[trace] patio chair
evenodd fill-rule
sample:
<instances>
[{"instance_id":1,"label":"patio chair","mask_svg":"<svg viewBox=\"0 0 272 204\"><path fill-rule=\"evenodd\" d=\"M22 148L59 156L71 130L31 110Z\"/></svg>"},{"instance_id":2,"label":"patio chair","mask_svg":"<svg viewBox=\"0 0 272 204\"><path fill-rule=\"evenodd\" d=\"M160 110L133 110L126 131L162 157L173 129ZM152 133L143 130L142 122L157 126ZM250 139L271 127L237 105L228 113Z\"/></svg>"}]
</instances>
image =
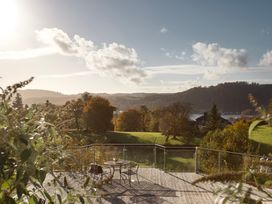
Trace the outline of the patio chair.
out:
<instances>
[{"instance_id":1,"label":"patio chair","mask_svg":"<svg viewBox=\"0 0 272 204\"><path fill-rule=\"evenodd\" d=\"M102 170L108 167L104 167L100 165L95 164L91 164L91 166L89 172L90 173L93 180L98 180L103 181L103 179L106 175L107 176L107 180L112 179L112 173L110 168L109 167L109 172L107 171ZM111 181L110 182L111 184Z\"/></svg>"},{"instance_id":2,"label":"patio chair","mask_svg":"<svg viewBox=\"0 0 272 204\"><path fill-rule=\"evenodd\" d=\"M127 176L129 181L129 185L131 186L131 178L133 175L136 176L138 183L140 183L139 181L138 174L139 164L135 163L136 162L132 162L127 165L127 169L126 170L121 172L123 174Z\"/></svg>"}]
</instances>

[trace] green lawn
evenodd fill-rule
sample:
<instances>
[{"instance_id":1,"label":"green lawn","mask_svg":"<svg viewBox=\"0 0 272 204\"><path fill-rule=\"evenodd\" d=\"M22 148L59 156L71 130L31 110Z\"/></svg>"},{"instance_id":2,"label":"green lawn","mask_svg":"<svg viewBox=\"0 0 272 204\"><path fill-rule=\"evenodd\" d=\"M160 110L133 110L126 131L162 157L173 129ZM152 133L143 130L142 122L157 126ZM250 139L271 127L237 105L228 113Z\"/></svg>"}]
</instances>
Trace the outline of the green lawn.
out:
<instances>
[{"instance_id":1,"label":"green lawn","mask_svg":"<svg viewBox=\"0 0 272 204\"><path fill-rule=\"evenodd\" d=\"M139 143L150 144L148 143L164 144L165 142L165 136L158 132L119 132L115 131L117 132L111 132L107 133L107 142L110 143ZM169 140L169 143L178 145L183 144L181 141L177 140Z\"/></svg>"},{"instance_id":2,"label":"green lawn","mask_svg":"<svg viewBox=\"0 0 272 204\"><path fill-rule=\"evenodd\" d=\"M108 132L103 134L83 133L85 132L79 133L73 133L74 136L76 136L86 139L85 143L135 143L150 144L154 144L154 143L158 144L179 145L183 145L184 143L181 138L174 140L171 136L167 144L165 140L167 138L159 132L129 132L111 131L113 132ZM200 139L198 138L194 138L194 140L189 144L198 144L200 143Z\"/></svg>"},{"instance_id":3,"label":"green lawn","mask_svg":"<svg viewBox=\"0 0 272 204\"><path fill-rule=\"evenodd\" d=\"M166 144L165 138L167 138L165 136L158 132L122 132L117 131L113 132L110 132L106 133L107 140L105 141L108 143L137 143L152 144L156 143L157 144ZM184 143L182 140L182 138L180 139L175 140L171 138L169 140L167 144L172 145L183 145ZM192 143L195 144L199 144L199 139L195 139Z\"/></svg>"},{"instance_id":4,"label":"green lawn","mask_svg":"<svg viewBox=\"0 0 272 204\"><path fill-rule=\"evenodd\" d=\"M171 171L171 170L186 171L194 171L195 169L195 159L193 157L189 158L183 157L179 156L181 157L173 156L175 157L170 157L167 159L166 168Z\"/></svg>"},{"instance_id":5,"label":"green lawn","mask_svg":"<svg viewBox=\"0 0 272 204\"><path fill-rule=\"evenodd\" d=\"M270 127L266 125L262 125L257 127L255 127L257 128L253 131L251 137L250 135L250 139L259 143L265 144L271 146L272 146L272 127Z\"/></svg>"}]
</instances>

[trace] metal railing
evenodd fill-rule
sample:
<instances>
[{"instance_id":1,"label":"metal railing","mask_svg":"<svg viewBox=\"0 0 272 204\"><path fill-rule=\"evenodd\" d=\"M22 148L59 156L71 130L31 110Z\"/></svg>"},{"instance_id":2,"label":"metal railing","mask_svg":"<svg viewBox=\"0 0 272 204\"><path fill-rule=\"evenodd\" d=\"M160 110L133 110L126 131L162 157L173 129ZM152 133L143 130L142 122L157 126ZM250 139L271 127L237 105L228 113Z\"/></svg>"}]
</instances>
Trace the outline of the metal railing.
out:
<instances>
[{"instance_id":1,"label":"metal railing","mask_svg":"<svg viewBox=\"0 0 272 204\"><path fill-rule=\"evenodd\" d=\"M141 167L151 167L160 169L165 171L184 172L209 173L216 172L220 172L232 170L244 170L250 168L254 162L260 160L261 156L234 152L217 150L188 145L180 146L167 146L156 144L90 144L92 145L68 147L66 151L66 158L63 166L59 165L58 168L62 169L78 171L86 171L91 163L95 163L102 164L106 161L112 160L113 158L134 161L140 164Z\"/></svg>"},{"instance_id":2,"label":"metal railing","mask_svg":"<svg viewBox=\"0 0 272 204\"><path fill-rule=\"evenodd\" d=\"M254 155L247 153L241 153L229 151L225 151L213 149L204 148L200 147L196 147L195 158L195 172L198 173L210 173L232 171L245 171L249 169L260 171L261 166L257 165L256 164L261 160L262 156L258 155Z\"/></svg>"}]
</instances>

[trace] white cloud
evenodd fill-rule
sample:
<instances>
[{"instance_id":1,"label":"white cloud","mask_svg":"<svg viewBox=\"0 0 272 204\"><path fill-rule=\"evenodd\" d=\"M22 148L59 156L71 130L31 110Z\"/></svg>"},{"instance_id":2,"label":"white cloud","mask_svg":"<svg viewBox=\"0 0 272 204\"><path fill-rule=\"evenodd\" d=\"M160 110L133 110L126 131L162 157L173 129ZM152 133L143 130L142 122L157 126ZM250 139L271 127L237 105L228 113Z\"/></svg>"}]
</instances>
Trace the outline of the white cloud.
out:
<instances>
[{"instance_id":1,"label":"white cloud","mask_svg":"<svg viewBox=\"0 0 272 204\"><path fill-rule=\"evenodd\" d=\"M74 35L73 39L70 38L67 33L66 33L60 29L56 28L44 28L44 29L37 31L36 30L37 39L44 44L45 44L56 49L57 50L62 54L67 55L71 55L81 57L86 56L87 54L95 49L94 43L83 38L77 35Z\"/></svg>"},{"instance_id":2,"label":"white cloud","mask_svg":"<svg viewBox=\"0 0 272 204\"><path fill-rule=\"evenodd\" d=\"M161 52L162 51L166 57L175 59L182 60L184 61L186 58L187 53L184 51L181 52L169 51L168 50L164 48L160 48Z\"/></svg>"},{"instance_id":3,"label":"white cloud","mask_svg":"<svg viewBox=\"0 0 272 204\"><path fill-rule=\"evenodd\" d=\"M146 76L145 72L139 68L140 61L136 52L133 48L128 48L122 45L115 43L111 43L113 44L106 45L101 49L89 53L85 59L89 68L95 67L99 71L105 72L114 76L119 77L123 79L128 79L135 83L140 83Z\"/></svg>"},{"instance_id":4,"label":"white cloud","mask_svg":"<svg viewBox=\"0 0 272 204\"><path fill-rule=\"evenodd\" d=\"M247 53L245 49L234 49L224 48L219 45L220 44L214 43L207 44L200 42L196 43L192 46L194 52L192 56L191 56L193 61L202 66L213 66L216 68L206 70L204 74L204 78L207 79L213 80L218 78L223 74L235 71L238 68L245 68L247 65Z\"/></svg>"},{"instance_id":5,"label":"white cloud","mask_svg":"<svg viewBox=\"0 0 272 204\"><path fill-rule=\"evenodd\" d=\"M262 66L268 67L272 67L272 50L271 50L269 51L268 51L261 57L259 65L260 64Z\"/></svg>"},{"instance_id":6,"label":"white cloud","mask_svg":"<svg viewBox=\"0 0 272 204\"><path fill-rule=\"evenodd\" d=\"M165 27L162 27L160 30L161 33L167 33L168 31L169 30Z\"/></svg>"},{"instance_id":7,"label":"white cloud","mask_svg":"<svg viewBox=\"0 0 272 204\"><path fill-rule=\"evenodd\" d=\"M206 70L211 67L205 67L203 68L198 65L187 64L184 64L180 65L168 65L162 66L146 67L145 69L146 73L150 76L161 75L165 74L182 75L203 75L205 71Z\"/></svg>"},{"instance_id":8,"label":"white cloud","mask_svg":"<svg viewBox=\"0 0 272 204\"><path fill-rule=\"evenodd\" d=\"M118 78L122 81L138 83L142 82L146 76L145 72L141 67L141 62L135 49L125 47L127 46L116 43L106 44L102 46L97 46L91 41L76 35L70 38L69 35L60 29L56 28L45 28L36 32L36 36L39 42L40 42L47 47L28 50L5 52L0 52L0 59L25 59L43 56L51 54L58 54L77 57L85 61L86 64L90 71L94 71L99 74L104 75L109 75ZM71 74L75 76L76 72ZM81 76L81 73L77 74ZM67 76L71 76L69 73Z\"/></svg>"},{"instance_id":9,"label":"white cloud","mask_svg":"<svg viewBox=\"0 0 272 204\"><path fill-rule=\"evenodd\" d=\"M193 44L193 49L194 53L192 56L192 60L203 66L214 66L227 68L244 67L247 65L247 53L245 49L230 49L221 47L218 43L213 43L207 44L200 42Z\"/></svg>"},{"instance_id":10,"label":"white cloud","mask_svg":"<svg viewBox=\"0 0 272 204\"><path fill-rule=\"evenodd\" d=\"M110 75L119 78L123 81L130 81L136 83L141 83L146 76L145 72L140 68L140 61L136 51L132 48L128 48L125 46L117 43L105 44L100 49L97 45L96 47L93 42L85 39L75 34L72 40L67 33L59 29L55 28L45 28L40 31L36 31L38 39L45 44L49 45L56 48L61 54L75 56L81 58L85 61L87 66L90 70L94 70L98 73L102 75Z\"/></svg>"}]
</instances>

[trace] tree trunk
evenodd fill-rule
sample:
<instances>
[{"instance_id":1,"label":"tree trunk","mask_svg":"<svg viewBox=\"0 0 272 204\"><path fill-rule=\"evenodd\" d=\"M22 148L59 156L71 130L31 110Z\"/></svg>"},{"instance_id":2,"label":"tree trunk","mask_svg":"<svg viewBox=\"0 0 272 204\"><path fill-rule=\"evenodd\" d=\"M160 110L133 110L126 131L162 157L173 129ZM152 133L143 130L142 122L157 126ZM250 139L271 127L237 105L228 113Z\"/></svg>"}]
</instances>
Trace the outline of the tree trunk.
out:
<instances>
[{"instance_id":1,"label":"tree trunk","mask_svg":"<svg viewBox=\"0 0 272 204\"><path fill-rule=\"evenodd\" d=\"M167 143L169 139L169 135L166 135L166 141Z\"/></svg>"}]
</instances>

